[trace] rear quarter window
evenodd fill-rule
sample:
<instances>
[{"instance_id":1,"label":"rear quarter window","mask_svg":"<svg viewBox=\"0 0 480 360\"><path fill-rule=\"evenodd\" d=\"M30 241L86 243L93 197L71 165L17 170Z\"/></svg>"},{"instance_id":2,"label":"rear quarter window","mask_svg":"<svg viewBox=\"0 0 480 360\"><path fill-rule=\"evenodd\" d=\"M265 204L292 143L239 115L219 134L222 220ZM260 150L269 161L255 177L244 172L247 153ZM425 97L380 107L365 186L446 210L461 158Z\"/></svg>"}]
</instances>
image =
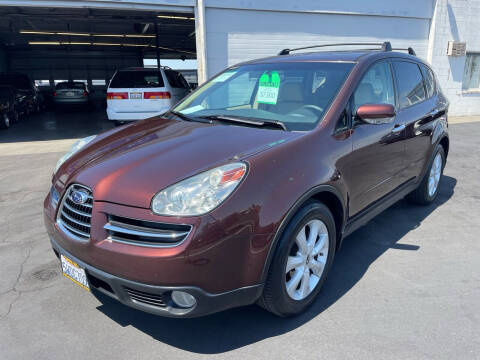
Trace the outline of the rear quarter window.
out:
<instances>
[{"instance_id":1,"label":"rear quarter window","mask_svg":"<svg viewBox=\"0 0 480 360\"><path fill-rule=\"evenodd\" d=\"M166 76L169 84L174 88L186 88L186 82L181 75L181 74L172 70L164 70Z\"/></svg>"},{"instance_id":2,"label":"rear quarter window","mask_svg":"<svg viewBox=\"0 0 480 360\"><path fill-rule=\"evenodd\" d=\"M164 87L164 82L160 72L156 71L120 71L115 74L110 84L110 88L149 88Z\"/></svg>"},{"instance_id":3,"label":"rear quarter window","mask_svg":"<svg viewBox=\"0 0 480 360\"><path fill-rule=\"evenodd\" d=\"M427 98L429 98L433 96L435 92L435 78L432 71L427 67L423 65L421 65L423 75L424 79L427 96Z\"/></svg>"},{"instance_id":4,"label":"rear quarter window","mask_svg":"<svg viewBox=\"0 0 480 360\"><path fill-rule=\"evenodd\" d=\"M419 67L416 63L404 61L395 61L393 64L397 80L400 107L403 108L413 105L425 100L426 97L422 74Z\"/></svg>"}]
</instances>

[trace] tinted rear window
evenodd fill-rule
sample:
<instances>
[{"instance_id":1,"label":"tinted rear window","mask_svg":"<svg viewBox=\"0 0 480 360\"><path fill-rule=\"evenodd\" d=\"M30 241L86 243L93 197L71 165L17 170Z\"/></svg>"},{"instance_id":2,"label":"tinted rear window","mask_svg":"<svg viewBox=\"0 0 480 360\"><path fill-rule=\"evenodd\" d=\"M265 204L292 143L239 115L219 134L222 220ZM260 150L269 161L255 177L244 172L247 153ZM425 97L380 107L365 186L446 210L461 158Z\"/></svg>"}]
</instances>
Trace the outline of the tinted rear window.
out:
<instances>
[{"instance_id":1,"label":"tinted rear window","mask_svg":"<svg viewBox=\"0 0 480 360\"><path fill-rule=\"evenodd\" d=\"M164 87L164 83L161 74L157 71L118 71L112 80L109 88L141 88L160 87Z\"/></svg>"},{"instance_id":2,"label":"tinted rear window","mask_svg":"<svg viewBox=\"0 0 480 360\"><path fill-rule=\"evenodd\" d=\"M0 85L9 85L14 87L18 89L31 89L31 85L29 80L27 76L23 75L9 74L4 74L0 75Z\"/></svg>"},{"instance_id":3,"label":"tinted rear window","mask_svg":"<svg viewBox=\"0 0 480 360\"><path fill-rule=\"evenodd\" d=\"M410 62L400 61L398 62L394 62L394 67L398 82L398 87L400 107L407 107L413 105L426 99L422 74L421 76L420 70L417 64Z\"/></svg>"},{"instance_id":4,"label":"tinted rear window","mask_svg":"<svg viewBox=\"0 0 480 360\"><path fill-rule=\"evenodd\" d=\"M86 88L84 83L79 82L73 83L63 82L65 83L59 83L56 85L56 89L58 90L67 89L76 89L83 90Z\"/></svg>"}]
</instances>

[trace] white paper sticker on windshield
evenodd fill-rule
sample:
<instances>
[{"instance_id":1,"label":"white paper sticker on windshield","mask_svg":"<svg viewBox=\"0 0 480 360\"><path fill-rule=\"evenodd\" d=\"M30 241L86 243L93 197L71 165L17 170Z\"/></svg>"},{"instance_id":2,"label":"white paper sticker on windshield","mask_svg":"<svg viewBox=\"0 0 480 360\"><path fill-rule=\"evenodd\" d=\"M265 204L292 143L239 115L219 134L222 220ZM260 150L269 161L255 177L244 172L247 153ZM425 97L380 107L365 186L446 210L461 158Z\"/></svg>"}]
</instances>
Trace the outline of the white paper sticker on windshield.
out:
<instances>
[{"instance_id":1,"label":"white paper sticker on windshield","mask_svg":"<svg viewBox=\"0 0 480 360\"><path fill-rule=\"evenodd\" d=\"M265 72L259 79L259 84L257 100L258 103L269 104L276 104L278 96L280 84L280 77L278 72L274 71L270 73Z\"/></svg>"},{"instance_id":2,"label":"white paper sticker on windshield","mask_svg":"<svg viewBox=\"0 0 480 360\"><path fill-rule=\"evenodd\" d=\"M236 71L226 71L218 76L211 81L214 82L223 82L228 79L236 73Z\"/></svg>"}]
</instances>

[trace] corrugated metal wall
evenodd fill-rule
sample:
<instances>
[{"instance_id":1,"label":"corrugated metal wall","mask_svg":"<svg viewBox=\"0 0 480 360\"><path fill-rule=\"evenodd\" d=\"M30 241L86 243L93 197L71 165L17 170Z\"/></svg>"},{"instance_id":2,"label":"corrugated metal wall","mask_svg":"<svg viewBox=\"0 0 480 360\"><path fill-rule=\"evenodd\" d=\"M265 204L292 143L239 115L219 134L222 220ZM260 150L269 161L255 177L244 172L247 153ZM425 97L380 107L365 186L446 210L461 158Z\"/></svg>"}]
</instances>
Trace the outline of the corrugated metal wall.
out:
<instances>
[{"instance_id":1,"label":"corrugated metal wall","mask_svg":"<svg viewBox=\"0 0 480 360\"><path fill-rule=\"evenodd\" d=\"M283 48L305 46L315 44L356 41L361 42L390 40L395 48L412 46L420 57L426 58L430 21L433 12L433 0L413 1L375 1L363 2L345 0L336 2L316 1L287 2L283 0L255 2L240 1L233 6L214 0L209 0L206 7L207 61L209 77L230 65L246 60L275 55Z\"/></svg>"}]
</instances>

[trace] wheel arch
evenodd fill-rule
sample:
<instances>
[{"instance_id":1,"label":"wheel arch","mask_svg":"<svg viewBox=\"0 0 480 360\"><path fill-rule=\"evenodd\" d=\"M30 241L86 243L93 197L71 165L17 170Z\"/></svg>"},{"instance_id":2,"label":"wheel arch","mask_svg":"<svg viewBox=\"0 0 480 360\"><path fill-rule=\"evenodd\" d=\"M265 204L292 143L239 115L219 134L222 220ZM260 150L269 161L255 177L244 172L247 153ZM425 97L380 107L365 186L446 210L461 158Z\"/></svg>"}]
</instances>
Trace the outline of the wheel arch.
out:
<instances>
[{"instance_id":1,"label":"wheel arch","mask_svg":"<svg viewBox=\"0 0 480 360\"><path fill-rule=\"evenodd\" d=\"M449 140L448 136L444 136L440 139L439 143L443 148L445 153L445 157L449 156L448 155L449 149Z\"/></svg>"},{"instance_id":2,"label":"wheel arch","mask_svg":"<svg viewBox=\"0 0 480 360\"><path fill-rule=\"evenodd\" d=\"M271 243L269 251L264 266L262 273L261 281L264 282L268 274L268 270L272 261L279 240L284 230L294 216L301 207L310 200L315 200L321 202L328 207L334 217L336 230L336 251L340 247L345 221L345 216L346 212L345 203L339 190L330 185L319 185L308 191L298 199L295 203L289 210L279 226Z\"/></svg>"}]
</instances>

